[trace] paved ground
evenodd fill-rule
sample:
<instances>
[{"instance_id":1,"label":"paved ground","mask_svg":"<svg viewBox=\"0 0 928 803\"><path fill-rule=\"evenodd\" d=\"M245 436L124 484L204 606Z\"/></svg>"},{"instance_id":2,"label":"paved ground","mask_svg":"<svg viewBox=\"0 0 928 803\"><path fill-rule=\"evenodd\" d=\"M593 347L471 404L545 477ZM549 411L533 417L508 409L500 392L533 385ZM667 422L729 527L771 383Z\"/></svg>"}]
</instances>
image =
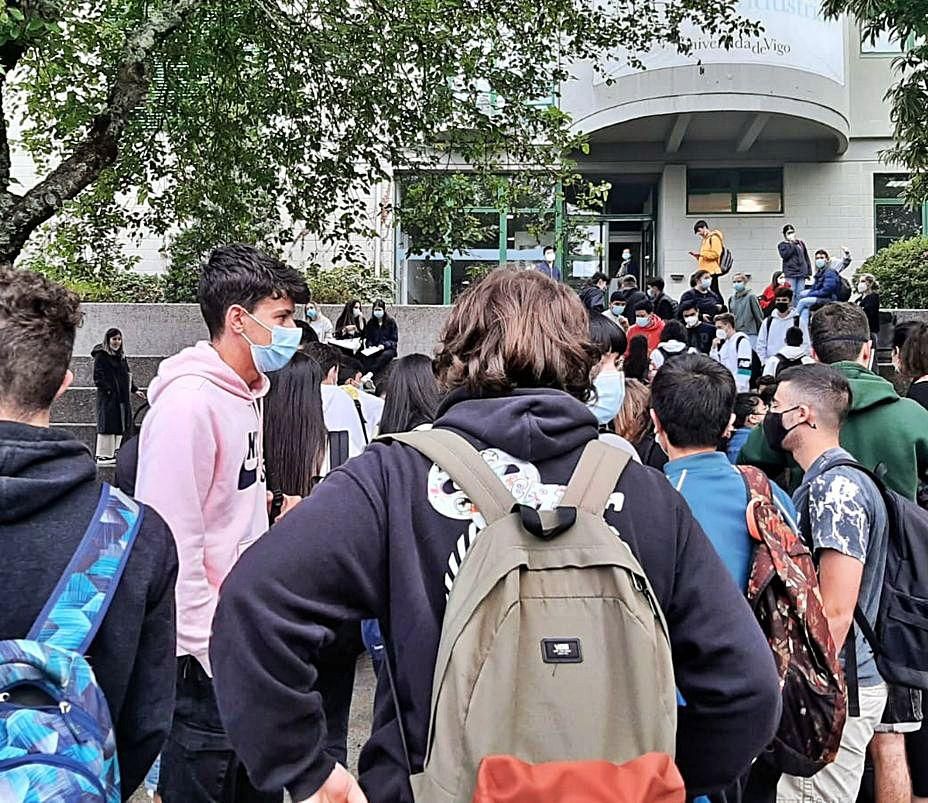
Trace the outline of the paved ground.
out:
<instances>
[{"instance_id":1,"label":"paved ground","mask_svg":"<svg viewBox=\"0 0 928 803\"><path fill-rule=\"evenodd\" d=\"M348 746L349 763L351 771L355 772L360 751L370 732L371 720L376 679L373 673L369 657L365 654L359 659L357 671L349 725ZM149 799L143 790L139 790L131 799L131 803L147 803Z\"/></svg>"}]
</instances>

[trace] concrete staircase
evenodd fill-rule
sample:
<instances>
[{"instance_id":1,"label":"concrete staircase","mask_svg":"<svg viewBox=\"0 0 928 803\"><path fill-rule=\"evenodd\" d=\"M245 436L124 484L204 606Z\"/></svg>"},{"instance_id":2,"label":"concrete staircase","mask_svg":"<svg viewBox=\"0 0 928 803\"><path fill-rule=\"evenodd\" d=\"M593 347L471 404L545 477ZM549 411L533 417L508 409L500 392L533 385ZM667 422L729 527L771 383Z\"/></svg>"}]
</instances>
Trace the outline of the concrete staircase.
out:
<instances>
[{"instance_id":1,"label":"concrete staircase","mask_svg":"<svg viewBox=\"0 0 928 803\"><path fill-rule=\"evenodd\" d=\"M96 390L93 383L93 359L88 356L74 356L70 366L75 376L71 387L52 407L52 425L70 432L93 452L95 448L96 430ZM147 356L133 357L129 356L128 360L133 379L138 387L146 389L156 374L158 366L163 358L159 356ZM133 410L137 410L143 401L133 396L132 400Z\"/></svg>"}]
</instances>

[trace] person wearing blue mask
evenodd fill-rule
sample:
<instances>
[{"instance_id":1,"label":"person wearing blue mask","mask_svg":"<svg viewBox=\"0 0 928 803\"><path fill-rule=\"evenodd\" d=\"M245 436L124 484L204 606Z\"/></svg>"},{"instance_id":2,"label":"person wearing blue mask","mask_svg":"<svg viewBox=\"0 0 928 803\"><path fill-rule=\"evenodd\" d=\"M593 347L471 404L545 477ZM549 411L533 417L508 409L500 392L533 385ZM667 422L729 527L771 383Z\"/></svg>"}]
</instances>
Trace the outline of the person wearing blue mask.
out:
<instances>
[{"instance_id":1,"label":"person wearing blue mask","mask_svg":"<svg viewBox=\"0 0 928 803\"><path fill-rule=\"evenodd\" d=\"M334 329L332 322L327 316L325 316L315 303L311 302L306 304L305 313L306 320L315 333L320 343L327 343L333 335Z\"/></svg>"},{"instance_id":2,"label":"person wearing blue mask","mask_svg":"<svg viewBox=\"0 0 928 803\"><path fill-rule=\"evenodd\" d=\"M800 317L801 325L807 328L812 310L828 303L838 301L842 285L841 272L849 266L852 260L848 248L843 248L843 259L831 259L827 251L821 249L815 252L815 268L814 281L812 287L802 292L796 305L796 309Z\"/></svg>"},{"instance_id":3,"label":"person wearing blue mask","mask_svg":"<svg viewBox=\"0 0 928 803\"><path fill-rule=\"evenodd\" d=\"M273 500L268 494L265 477L263 439L263 399L271 386L267 374L285 367L296 352L302 335L294 320L295 304L310 301L304 275L250 245L216 247L205 263L199 280L198 299L210 338L163 361L149 389L150 409L139 436L136 497L156 510L172 530L179 558L177 593L177 686L173 729L162 754L160 788L165 800L221 799L223 778L240 778L240 793L235 800L282 801L282 793L259 793L251 787L235 753L227 746L213 691L213 673L208 654L212 620L223 580L240 555L266 532ZM211 750L190 750L190 734L209 732ZM299 501L297 497L277 497L282 515Z\"/></svg>"},{"instance_id":4,"label":"person wearing blue mask","mask_svg":"<svg viewBox=\"0 0 928 803\"><path fill-rule=\"evenodd\" d=\"M621 291L616 291L611 294L609 305L602 314L606 319L623 329L623 331L627 330L629 323L626 313L627 307L627 303Z\"/></svg>"},{"instance_id":5,"label":"person wearing blue mask","mask_svg":"<svg viewBox=\"0 0 928 803\"><path fill-rule=\"evenodd\" d=\"M604 316L591 316L590 325L590 338L600 359L592 373L595 392L587 405L595 415L600 426L610 428L623 403L625 394L625 378L619 364L626 349L626 337L623 330Z\"/></svg>"},{"instance_id":6,"label":"person wearing blue mask","mask_svg":"<svg viewBox=\"0 0 928 803\"><path fill-rule=\"evenodd\" d=\"M760 327L765 319L757 297L748 287L748 276L743 273L738 273L733 276L733 294L728 301L729 312L735 317L735 331L746 334L751 343L752 348L756 347Z\"/></svg>"},{"instance_id":7,"label":"person wearing blue mask","mask_svg":"<svg viewBox=\"0 0 928 803\"><path fill-rule=\"evenodd\" d=\"M377 299L372 306L372 317L367 323L363 331L363 346L360 353L363 359L364 372L372 374L376 383L384 369L397 357L398 339L398 329L396 321L387 313L385 301Z\"/></svg>"}]
</instances>

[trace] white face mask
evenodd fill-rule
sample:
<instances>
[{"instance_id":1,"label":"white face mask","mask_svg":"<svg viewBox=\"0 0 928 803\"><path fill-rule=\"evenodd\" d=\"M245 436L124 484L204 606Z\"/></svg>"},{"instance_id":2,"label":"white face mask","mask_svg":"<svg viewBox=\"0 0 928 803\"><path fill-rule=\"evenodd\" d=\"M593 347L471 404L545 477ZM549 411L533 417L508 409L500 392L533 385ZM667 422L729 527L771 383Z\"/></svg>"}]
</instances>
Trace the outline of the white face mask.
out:
<instances>
[{"instance_id":1,"label":"white face mask","mask_svg":"<svg viewBox=\"0 0 928 803\"><path fill-rule=\"evenodd\" d=\"M720 340L726 340L727 334L725 330L721 328L716 328L716 337Z\"/></svg>"},{"instance_id":2,"label":"white face mask","mask_svg":"<svg viewBox=\"0 0 928 803\"><path fill-rule=\"evenodd\" d=\"M554 251L550 251L545 252L544 257L545 261L550 264L554 263L556 255Z\"/></svg>"},{"instance_id":3,"label":"white face mask","mask_svg":"<svg viewBox=\"0 0 928 803\"><path fill-rule=\"evenodd\" d=\"M692 328L697 325L699 320L697 316L685 316L684 319L685 326L688 328Z\"/></svg>"},{"instance_id":4,"label":"white face mask","mask_svg":"<svg viewBox=\"0 0 928 803\"><path fill-rule=\"evenodd\" d=\"M858 292L862 294L866 292L868 288L868 286L866 282L860 281L857 286Z\"/></svg>"},{"instance_id":5,"label":"white face mask","mask_svg":"<svg viewBox=\"0 0 928 803\"><path fill-rule=\"evenodd\" d=\"M622 260L626 261L630 260L631 256L631 252L629 251L623 251L622 256Z\"/></svg>"}]
</instances>

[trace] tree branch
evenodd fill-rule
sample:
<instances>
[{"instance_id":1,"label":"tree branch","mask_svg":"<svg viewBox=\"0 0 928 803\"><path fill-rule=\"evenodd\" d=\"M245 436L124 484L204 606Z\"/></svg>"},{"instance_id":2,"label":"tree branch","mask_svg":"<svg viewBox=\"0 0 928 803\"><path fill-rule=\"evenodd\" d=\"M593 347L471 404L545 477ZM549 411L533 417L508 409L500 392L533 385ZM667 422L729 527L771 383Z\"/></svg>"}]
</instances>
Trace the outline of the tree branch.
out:
<instances>
[{"instance_id":1,"label":"tree branch","mask_svg":"<svg viewBox=\"0 0 928 803\"><path fill-rule=\"evenodd\" d=\"M91 122L86 137L75 148L72 154L58 165L45 179L16 200L0 224L0 263L13 261L34 230L60 210L64 203L74 198L97 179L105 168L116 162L120 140L137 108L145 103L149 87L147 61L157 46L175 31L200 4L202 0L176 0L172 7L155 10L128 39L104 108Z\"/></svg>"}]
</instances>

